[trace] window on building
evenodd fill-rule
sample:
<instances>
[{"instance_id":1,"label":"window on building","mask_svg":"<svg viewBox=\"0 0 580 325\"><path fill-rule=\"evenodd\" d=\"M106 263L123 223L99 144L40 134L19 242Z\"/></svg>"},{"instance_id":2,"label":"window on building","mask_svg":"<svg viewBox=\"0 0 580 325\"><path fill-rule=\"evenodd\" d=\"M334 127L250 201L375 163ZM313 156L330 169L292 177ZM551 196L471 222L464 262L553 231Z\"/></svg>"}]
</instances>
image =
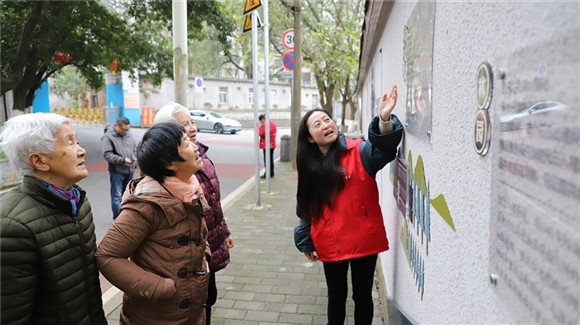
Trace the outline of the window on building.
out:
<instances>
[{"instance_id":1,"label":"window on building","mask_svg":"<svg viewBox=\"0 0 580 325\"><path fill-rule=\"evenodd\" d=\"M311 86L311 72L304 72L302 76L303 85L306 86Z\"/></svg>"},{"instance_id":2,"label":"window on building","mask_svg":"<svg viewBox=\"0 0 580 325\"><path fill-rule=\"evenodd\" d=\"M91 96L91 107L94 108L99 107L98 102L98 97L97 93L92 93Z\"/></svg>"},{"instance_id":3,"label":"window on building","mask_svg":"<svg viewBox=\"0 0 580 325\"><path fill-rule=\"evenodd\" d=\"M222 104L226 104L228 101L228 87L220 87L219 90L219 103Z\"/></svg>"}]
</instances>

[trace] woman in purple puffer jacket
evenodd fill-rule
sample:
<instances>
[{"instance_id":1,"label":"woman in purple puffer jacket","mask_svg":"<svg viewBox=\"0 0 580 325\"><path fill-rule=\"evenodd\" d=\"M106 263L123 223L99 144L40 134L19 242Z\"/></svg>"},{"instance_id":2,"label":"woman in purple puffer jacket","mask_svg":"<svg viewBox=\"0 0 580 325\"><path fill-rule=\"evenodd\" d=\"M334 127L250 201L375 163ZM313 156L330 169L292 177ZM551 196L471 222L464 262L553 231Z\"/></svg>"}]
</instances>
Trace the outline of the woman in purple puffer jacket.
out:
<instances>
[{"instance_id":1,"label":"woman in purple puffer jacket","mask_svg":"<svg viewBox=\"0 0 580 325\"><path fill-rule=\"evenodd\" d=\"M171 122L179 124L183 126L191 140L199 147L199 153L203 163L203 168L195 173L203 191L209 206L209 210L205 211L205 219L208 230L208 236L207 240L211 249L211 258L209 262L210 270L210 274L206 312L206 322L209 325L211 320L211 308L215 303L217 299L217 290L214 273L224 268L229 264L230 260L229 250L235 245L223 214L220 199L220 187L219 182L214 165L206 153L209 148L196 140L197 128L189 113L188 109L181 105L176 103L171 103L161 108L156 114L154 119L154 123Z\"/></svg>"}]
</instances>

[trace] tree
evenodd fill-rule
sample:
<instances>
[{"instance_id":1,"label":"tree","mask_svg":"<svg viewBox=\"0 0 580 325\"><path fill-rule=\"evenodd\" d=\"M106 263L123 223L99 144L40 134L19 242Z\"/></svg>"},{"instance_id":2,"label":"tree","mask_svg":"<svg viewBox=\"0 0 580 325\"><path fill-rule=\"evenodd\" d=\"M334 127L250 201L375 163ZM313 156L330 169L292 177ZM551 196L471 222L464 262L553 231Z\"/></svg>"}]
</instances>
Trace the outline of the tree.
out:
<instances>
[{"instance_id":1,"label":"tree","mask_svg":"<svg viewBox=\"0 0 580 325\"><path fill-rule=\"evenodd\" d=\"M238 72L243 73L243 77L246 79L253 79L252 42L251 32L246 33L242 33L243 24L245 18L242 14L245 2L246 1L232 0L223 0L224 6L226 12L235 24L234 32L230 43L231 47L231 51L227 53L224 53L224 59L222 63L222 69L233 71L232 77L238 76Z\"/></svg>"},{"instance_id":2,"label":"tree","mask_svg":"<svg viewBox=\"0 0 580 325\"><path fill-rule=\"evenodd\" d=\"M144 55L152 52L142 39L129 37L131 33L127 26L119 16L96 2L76 1L49 2L45 1L34 2L12 1L2 1L0 5L2 16L2 25L1 95L12 89L14 100L14 109L22 110L32 105L36 91L44 81L56 73L60 72L63 66L74 64L94 88L98 88L102 85L104 68L116 58L123 58L122 66L134 67L137 61L135 56L129 56L130 51L141 49ZM59 61L54 59L58 53L67 55L71 60Z\"/></svg>"},{"instance_id":3,"label":"tree","mask_svg":"<svg viewBox=\"0 0 580 325\"><path fill-rule=\"evenodd\" d=\"M74 106L80 107L79 102L79 98L85 98L87 92L91 90L90 86L86 80L78 70L75 66L70 66L63 70L63 72L55 75L54 82L50 85L51 92L58 96L63 97L65 96L73 99L77 104Z\"/></svg>"},{"instance_id":4,"label":"tree","mask_svg":"<svg viewBox=\"0 0 580 325\"><path fill-rule=\"evenodd\" d=\"M172 41L166 32L171 30L171 1L149 1L133 0L114 10L104 7L100 1L0 1L1 52L0 71L1 76L0 95L12 90L14 101L14 109L22 110L32 105L36 91L45 80L61 71L62 66L74 65L87 80L91 88L98 89L103 85L104 74L114 61L118 60L117 70L132 71L139 71L159 84L164 76L172 76ZM233 24L223 14L220 3L216 1L197 1L189 0L188 5L189 31L191 37L203 38L201 30L205 21L209 21L218 31L216 36L220 42L227 44L229 32L233 29ZM66 55L70 60L54 60L58 53Z\"/></svg>"},{"instance_id":5,"label":"tree","mask_svg":"<svg viewBox=\"0 0 580 325\"><path fill-rule=\"evenodd\" d=\"M242 15L245 1L235 0L222 0L225 14L235 23L235 27L230 39L231 51L224 51L220 57L221 63L221 70L215 74L234 78L238 78L239 74L243 74L242 78L249 79L253 79L252 44L252 39L251 32L242 33L245 16ZM264 28L259 31L258 44L258 53L259 61L263 60L263 34ZM270 78L276 77L276 72L270 71ZM263 10L259 7L257 10L263 18ZM272 58L275 53L270 53L270 62L273 62ZM213 58L209 58L209 61L212 62ZM270 7L270 15L273 11Z\"/></svg>"},{"instance_id":6,"label":"tree","mask_svg":"<svg viewBox=\"0 0 580 325\"><path fill-rule=\"evenodd\" d=\"M216 32L212 26L209 26L204 29L206 37L202 40L194 40L190 42L189 50L188 50L190 75L201 76L211 76L237 78L239 72L243 73L243 68L239 67L234 59L237 55L231 54L233 49L225 50L223 45L213 36ZM230 45L235 44L233 40Z\"/></svg>"},{"instance_id":7,"label":"tree","mask_svg":"<svg viewBox=\"0 0 580 325\"><path fill-rule=\"evenodd\" d=\"M358 68L358 57L360 50L360 36L362 23L364 16L364 1L360 0L306 0L302 9L303 33L302 53L305 66L309 66L313 72L319 89L320 103L323 109L332 115L332 102L340 95L342 102L343 117L342 124L344 124L346 104L351 103L351 111L349 115L352 117L356 109L353 100ZM283 49L279 41L283 32L291 25L293 1L285 0L273 2L270 18L272 47L281 54Z\"/></svg>"}]
</instances>

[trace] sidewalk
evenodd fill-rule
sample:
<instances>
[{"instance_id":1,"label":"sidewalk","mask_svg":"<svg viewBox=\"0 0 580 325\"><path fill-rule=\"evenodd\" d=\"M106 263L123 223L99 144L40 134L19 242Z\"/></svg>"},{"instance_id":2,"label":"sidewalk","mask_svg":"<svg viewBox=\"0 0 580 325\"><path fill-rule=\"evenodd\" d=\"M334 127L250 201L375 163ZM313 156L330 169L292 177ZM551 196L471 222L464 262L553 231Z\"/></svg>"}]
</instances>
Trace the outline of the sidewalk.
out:
<instances>
[{"instance_id":1,"label":"sidewalk","mask_svg":"<svg viewBox=\"0 0 580 325\"><path fill-rule=\"evenodd\" d=\"M270 194L266 194L266 180L260 180L260 207L256 207L255 179L251 178L245 184L222 201L225 216L236 245L231 252L231 263L215 275L218 291L218 299L212 310L212 324L252 324L256 325L277 324L326 324L327 290L321 262L312 263L295 248L293 238L293 227L299 223L295 213L297 175L289 163L277 163L275 169L275 177L270 180ZM115 287L103 294L105 310L109 324L118 324L122 294ZM377 289L376 286L373 293L375 304L373 325L383 324ZM353 291L349 289L349 297L347 301L347 319L345 324L354 324L354 305L351 298Z\"/></svg>"}]
</instances>

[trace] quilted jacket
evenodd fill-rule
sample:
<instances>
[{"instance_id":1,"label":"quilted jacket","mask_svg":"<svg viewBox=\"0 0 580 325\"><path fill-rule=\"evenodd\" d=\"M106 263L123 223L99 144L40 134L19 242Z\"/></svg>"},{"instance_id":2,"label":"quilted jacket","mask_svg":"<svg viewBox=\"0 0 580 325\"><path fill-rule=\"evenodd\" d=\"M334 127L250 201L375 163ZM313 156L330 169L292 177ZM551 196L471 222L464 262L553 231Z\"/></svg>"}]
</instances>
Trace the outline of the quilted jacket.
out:
<instances>
[{"instance_id":1,"label":"quilted jacket","mask_svg":"<svg viewBox=\"0 0 580 325\"><path fill-rule=\"evenodd\" d=\"M119 216L109 229L98 247L96 257L99 268L104 276L115 286L124 292L120 324L193 324L200 325L205 324L205 304L207 297L209 276L206 259L210 253L207 247L207 228L202 216L202 207L197 200L191 203L184 203L167 192L136 193L139 182L159 183L147 176L131 181L124 193ZM164 278L172 278L175 282L177 293L168 299L160 298L164 283Z\"/></svg>"},{"instance_id":2,"label":"quilted jacket","mask_svg":"<svg viewBox=\"0 0 580 325\"><path fill-rule=\"evenodd\" d=\"M95 261L96 239L91 207L83 190L79 188L81 195L78 205L78 215L73 218L71 203L65 199L50 191L33 177L25 176L20 186L3 195L0 201L0 222L1 324L107 324L102 307L101 292L98 273Z\"/></svg>"},{"instance_id":3,"label":"quilted jacket","mask_svg":"<svg viewBox=\"0 0 580 325\"><path fill-rule=\"evenodd\" d=\"M224 268L229 264L230 260L229 250L225 242L225 238L229 237L231 234L226 223L222 209L220 199L220 184L213 163L207 155L208 147L202 143L196 142L203 162L203 169L199 171L195 174L201 186L210 209L205 211L205 219L208 230L208 240L211 250L211 260L209 264L211 272L216 272Z\"/></svg>"}]
</instances>

